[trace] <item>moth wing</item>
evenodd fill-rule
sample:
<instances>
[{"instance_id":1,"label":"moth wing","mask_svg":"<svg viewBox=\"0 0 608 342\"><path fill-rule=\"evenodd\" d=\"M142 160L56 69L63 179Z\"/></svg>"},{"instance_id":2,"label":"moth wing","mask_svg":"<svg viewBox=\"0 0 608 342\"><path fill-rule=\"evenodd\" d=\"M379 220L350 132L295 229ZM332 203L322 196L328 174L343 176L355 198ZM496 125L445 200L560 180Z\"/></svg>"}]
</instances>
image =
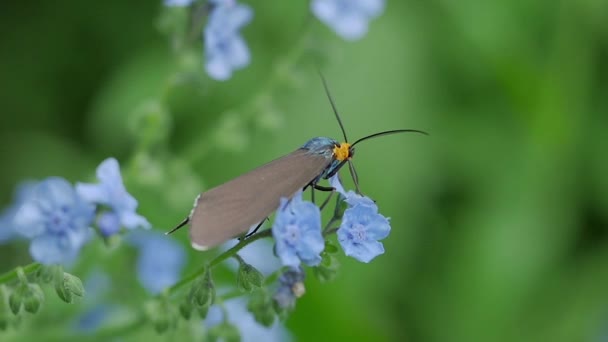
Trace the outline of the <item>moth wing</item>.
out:
<instances>
[{"instance_id":1,"label":"moth wing","mask_svg":"<svg viewBox=\"0 0 608 342\"><path fill-rule=\"evenodd\" d=\"M291 153L268 163L223 184L202 193L198 198L190 218L190 239L194 248L204 250L218 245L230 239L246 232L253 226L258 224L279 207L281 197L291 197L300 189L307 185L319 175L331 163L331 158L309 153L307 149L299 149Z\"/></svg>"}]
</instances>

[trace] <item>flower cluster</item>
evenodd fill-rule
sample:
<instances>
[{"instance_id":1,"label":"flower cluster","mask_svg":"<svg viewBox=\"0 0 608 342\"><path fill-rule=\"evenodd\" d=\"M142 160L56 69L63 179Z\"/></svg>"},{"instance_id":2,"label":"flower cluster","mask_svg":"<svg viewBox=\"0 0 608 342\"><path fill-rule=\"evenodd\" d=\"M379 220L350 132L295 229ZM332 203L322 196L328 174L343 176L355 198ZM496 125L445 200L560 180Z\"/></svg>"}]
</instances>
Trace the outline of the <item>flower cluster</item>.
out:
<instances>
[{"instance_id":1,"label":"flower cluster","mask_svg":"<svg viewBox=\"0 0 608 342\"><path fill-rule=\"evenodd\" d=\"M302 192L300 191L290 200L282 199L272 230L276 243L276 252L284 266L297 267L302 262L310 266L317 266L321 261L321 253L324 249L325 241L322 234L320 209L311 202L307 202L302 199ZM387 237L390 232L389 219L379 214L377 205L369 198L344 189L337 174L330 179L330 183L344 199L348 206L344 213L340 227L337 229L338 241L346 254L362 262L368 263L377 256L384 253L383 244L378 241Z\"/></svg>"},{"instance_id":2,"label":"flower cluster","mask_svg":"<svg viewBox=\"0 0 608 342\"><path fill-rule=\"evenodd\" d=\"M234 71L244 68L250 64L250 54L248 46L239 31L253 19L253 10L249 6L239 3L235 0L207 0L208 17L207 23L203 30L203 34L205 61L205 69L209 76L216 80L223 81L229 79ZM369 21L381 15L385 6L385 0L311 0L310 5L310 10L320 21L328 26L338 35L346 40L352 41L361 39L368 31ZM185 7L192 6L195 1L191 0L165 0L164 5L168 7Z\"/></svg>"},{"instance_id":3,"label":"flower cluster","mask_svg":"<svg viewBox=\"0 0 608 342\"><path fill-rule=\"evenodd\" d=\"M106 237L117 233L121 226L130 229L141 227L149 229L150 225L146 219L136 214L137 201L125 190L117 161L111 157L100 164L97 170L97 177L101 180L99 184L79 184L75 187L63 178L51 177L36 183L26 183L18 189L15 203L3 215L0 229L3 237L20 236L31 240L30 253L33 259L43 264L69 264L74 261L80 250L91 238L94 231L92 227L95 223L102 235Z\"/></svg>"}]
</instances>

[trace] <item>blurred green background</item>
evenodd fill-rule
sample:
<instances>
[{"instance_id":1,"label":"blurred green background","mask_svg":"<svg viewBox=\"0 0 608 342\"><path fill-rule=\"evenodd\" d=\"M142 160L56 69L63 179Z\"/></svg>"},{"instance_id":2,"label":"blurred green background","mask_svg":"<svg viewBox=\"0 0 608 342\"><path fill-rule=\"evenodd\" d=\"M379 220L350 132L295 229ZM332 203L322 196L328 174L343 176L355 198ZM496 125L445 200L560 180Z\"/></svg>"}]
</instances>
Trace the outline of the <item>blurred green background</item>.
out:
<instances>
[{"instance_id":1,"label":"blurred green background","mask_svg":"<svg viewBox=\"0 0 608 342\"><path fill-rule=\"evenodd\" d=\"M252 51L252 64L223 84L201 77L202 51L199 46L173 54L168 37L160 33L161 1L109 1L3 2L0 6L0 203L8 205L17 182L57 175L73 181L92 179L95 166L108 156L117 156L126 172L127 185L140 202L140 212L163 232L183 218L198 191L220 183L294 149L313 136L341 137L314 65L324 72L351 140L385 129L412 128L429 131L430 137L411 135L393 136L360 144L355 159L363 192L377 200L382 214L391 217L392 233L384 242L386 253L367 265L341 255L342 266L336 280L326 285L308 276L307 292L286 324L299 341L598 341L608 340L608 93L608 4L605 0L553 1L389 1L385 14L371 23L369 35L357 43L344 42L309 14L308 2L248 1L255 11L254 21L243 30ZM0 247L0 273L30 261L25 244ZM51 296L41 314L23 327L31 330L70 308ZM167 339L145 327L129 335L128 339ZM207 256L191 251L188 270L196 269ZM120 267L121 259L103 258L104 268ZM187 233L181 232L177 236L187 246ZM122 292L141 291L136 283Z\"/></svg>"}]
</instances>

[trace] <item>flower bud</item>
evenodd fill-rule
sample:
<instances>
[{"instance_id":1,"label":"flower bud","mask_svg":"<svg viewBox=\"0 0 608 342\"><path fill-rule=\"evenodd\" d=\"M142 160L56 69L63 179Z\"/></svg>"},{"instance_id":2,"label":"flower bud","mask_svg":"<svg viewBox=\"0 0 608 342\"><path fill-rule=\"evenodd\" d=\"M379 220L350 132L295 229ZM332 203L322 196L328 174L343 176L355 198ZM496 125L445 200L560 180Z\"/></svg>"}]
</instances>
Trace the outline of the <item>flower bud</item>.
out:
<instances>
[{"instance_id":1,"label":"flower bud","mask_svg":"<svg viewBox=\"0 0 608 342\"><path fill-rule=\"evenodd\" d=\"M334 279L337 273L337 269L339 268L339 264L338 259L334 256L328 253L324 252L322 255L322 261L320 265L314 268L313 267L313 272L316 278L322 283L328 282Z\"/></svg>"},{"instance_id":2,"label":"flower bud","mask_svg":"<svg viewBox=\"0 0 608 342\"><path fill-rule=\"evenodd\" d=\"M215 326L209 330L208 335L210 341L236 342L240 342L241 338L239 330L233 325L226 322L221 323Z\"/></svg>"},{"instance_id":3,"label":"flower bud","mask_svg":"<svg viewBox=\"0 0 608 342\"><path fill-rule=\"evenodd\" d=\"M257 288L261 287L263 283L264 277L261 272L251 265L239 259L240 263L238 272L237 277L237 286L241 291L246 292L250 292Z\"/></svg>"},{"instance_id":4,"label":"flower bud","mask_svg":"<svg viewBox=\"0 0 608 342\"><path fill-rule=\"evenodd\" d=\"M203 312L206 316L206 309L214 302L215 298L215 288L211 276L210 271L207 269L204 274L194 281L188 295L188 299L193 305L199 309L203 309Z\"/></svg>"},{"instance_id":5,"label":"flower bud","mask_svg":"<svg viewBox=\"0 0 608 342\"><path fill-rule=\"evenodd\" d=\"M177 316L174 309L166 298L163 298L159 300L153 300L146 303L144 309L146 315L148 319L152 324L156 332L160 334L164 333L171 329L174 329L177 325Z\"/></svg>"},{"instance_id":6,"label":"flower bud","mask_svg":"<svg viewBox=\"0 0 608 342\"><path fill-rule=\"evenodd\" d=\"M39 309L41 304L44 300L44 294L42 290L38 284L30 284L26 286L28 290L25 294L23 298L23 304L25 311L33 314L37 313Z\"/></svg>"},{"instance_id":7,"label":"flower bud","mask_svg":"<svg viewBox=\"0 0 608 342\"><path fill-rule=\"evenodd\" d=\"M266 291L261 290L253 293L247 305L247 309L252 313L256 321L260 324L266 327L270 327L273 323L275 318L275 313L273 307L273 301Z\"/></svg>"},{"instance_id":8,"label":"flower bud","mask_svg":"<svg viewBox=\"0 0 608 342\"><path fill-rule=\"evenodd\" d=\"M61 299L67 303L71 303L75 300L74 296L79 297L83 297L85 292L84 287L81 280L77 277L62 270L64 269L60 266L54 266L54 284L55 290L57 294Z\"/></svg>"}]
</instances>

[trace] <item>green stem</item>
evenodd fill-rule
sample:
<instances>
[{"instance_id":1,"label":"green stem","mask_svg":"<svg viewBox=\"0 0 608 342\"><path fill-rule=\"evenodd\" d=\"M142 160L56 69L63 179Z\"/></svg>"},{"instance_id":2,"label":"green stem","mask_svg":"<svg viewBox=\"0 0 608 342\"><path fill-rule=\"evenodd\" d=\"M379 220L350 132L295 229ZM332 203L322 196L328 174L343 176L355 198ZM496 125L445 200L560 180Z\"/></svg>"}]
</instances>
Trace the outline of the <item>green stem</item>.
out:
<instances>
[{"instance_id":1,"label":"green stem","mask_svg":"<svg viewBox=\"0 0 608 342\"><path fill-rule=\"evenodd\" d=\"M282 83L289 82L289 68L294 65L302 54L306 47L310 37L308 32L305 27L305 31L291 48L288 53L274 63L274 67L269 77L256 93L246 101L235 108L230 108L223 112L221 116L231 113L237 112L246 120L256 115L259 107L267 101L271 93L280 88ZM189 146L186 147L180 155L184 160L188 160L192 166L205 158L207 152L212 151L209 147L214 135L204 135L208 138L199 139L195 141ZM247 110L247 108L253 108L257 110Z\"/></svg>"},{"instance_id":2,"label":"green stem","mask_svg":"<svg viewBox=\"0 0 608 342\"><path fill-rule=\"evenodd\" d=\"M241 240L239 243L223 253L219 255L215 258L209 263L209 267L213 267L232 256L238 252L239 250L243 248L249 244L262 238L269 237L271 236L272 230L268 229L253 235L248 238Z\"/></svg>"},{"instance_id":3,"label":"green stem","mask_svg":"<svg viewBox=\"0 0 608 342\"><path fill-rule=\"evenodd\" d=\"M0 276L0 284L9 282L14 280L18 278L18 273L20 268L21 269L24 275L35 273L42 265L38 263L35 262L28 265L22 267L18 267L12 270L1 275Z\"/></svg>"},{"instance_id":4,"label":"green stem","mask_svg":"<svg viewBox=\"0 0 608 342\"><path fill-rule=\"evenodd\" d=\"M271 229L268 229L253 235L246 239L241 240L238 244L214 258L209 264L201 268L197 271L185 277L177 283L168 289L168 294L175 294L178 290L194 280L203 274L208 268L212 268L230 257L234 256L239 250L243 248L249 244L262 238L269 237L271 236Z\"/></svg>"},{"instance_id":5,"label":"green stem","mask_svg":"<svg viewBox=\"0 0 608 342\"><path fill-rule=\"evenodd\" d=\"M267 286L275 282L282 273L283 273L285 268L282 267L269 275L264 280L264 286ZM221 300L225 301L228 300L249 294L239 290L234 290L230 292L229 292L224 295L221 296Z\"/></svg>"}]
</instances>

